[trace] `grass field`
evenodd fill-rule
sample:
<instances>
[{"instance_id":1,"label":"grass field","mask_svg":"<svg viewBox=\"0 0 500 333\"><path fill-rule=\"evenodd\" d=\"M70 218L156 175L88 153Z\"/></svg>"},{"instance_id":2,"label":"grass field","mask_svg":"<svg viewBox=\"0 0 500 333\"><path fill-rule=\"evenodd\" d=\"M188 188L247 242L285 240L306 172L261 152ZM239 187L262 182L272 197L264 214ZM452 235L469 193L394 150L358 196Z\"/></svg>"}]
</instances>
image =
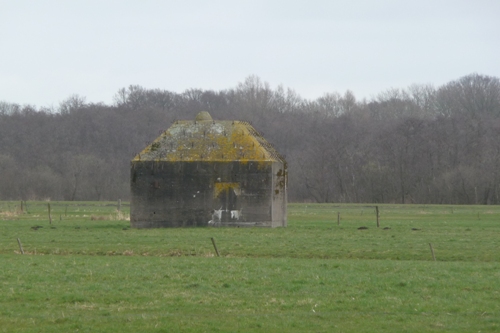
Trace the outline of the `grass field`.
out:
<instances>
[{"instance_id":1,"label":"grass field","mask_svg":"<svg viewBox=\"0 0 500 333\"><path fill-rule=\"evenodd\" d=\"M129 229L128 205L122 204L122 213L118 214L114 202L51 202L52 225L48 222L47 202L28 202L24 214L19 211L20 202L0 202L0 332L496 332L500 331L500 206L448 206L380 205L380 228L376 228L375 209L366 205L341 205L289 204L289 228L266 229L249 228ZM215 238L221 257L216 257L210 237ZM436 261L432 258L429 243L433 245ZM25 255L20 254L18 237L22 244ZM342 217L337 225L337 213Z\"/></svg>"}]
</instances>

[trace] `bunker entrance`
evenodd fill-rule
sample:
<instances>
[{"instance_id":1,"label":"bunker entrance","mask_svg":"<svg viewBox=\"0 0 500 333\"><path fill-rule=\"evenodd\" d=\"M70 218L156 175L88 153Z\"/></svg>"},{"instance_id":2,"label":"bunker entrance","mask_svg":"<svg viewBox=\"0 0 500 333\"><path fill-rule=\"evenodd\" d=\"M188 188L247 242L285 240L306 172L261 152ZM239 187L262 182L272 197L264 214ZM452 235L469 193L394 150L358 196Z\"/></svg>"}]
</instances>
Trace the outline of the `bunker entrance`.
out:
<instances>
[{"instance_id":1,"label":"bunker entrance","mask_svg":"<svg viewBox=\"0 0 500 333\"><path fill-rule=\"evenodd\" d=\"M222 183L218 182L220 183L215 183L214 190L214 198L217 205L216 211L219 211L219 218L220 222L224 222L239 221L242 217L242 209L241 204L238 199L241 194L239 183Z\"/></svg>"}]
</instances>

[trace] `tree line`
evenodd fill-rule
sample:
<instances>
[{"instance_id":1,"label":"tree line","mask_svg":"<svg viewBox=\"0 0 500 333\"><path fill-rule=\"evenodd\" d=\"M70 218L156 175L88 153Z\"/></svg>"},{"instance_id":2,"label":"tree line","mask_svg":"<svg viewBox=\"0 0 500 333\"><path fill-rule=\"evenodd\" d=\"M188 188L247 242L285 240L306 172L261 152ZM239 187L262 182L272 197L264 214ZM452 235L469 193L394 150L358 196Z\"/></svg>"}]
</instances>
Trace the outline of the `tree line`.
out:
<instances>
[{"instance_id":1,"label":"tree line","mask_svg":"<svg viewBox=\"0 0 500 333\"><path fill-rule=\"evenodd\" d=\"M130 159L176 120L193 119L199 111L208 111L214 119L248 121L286 157L289 168L289 200L322 202L454 204L500 204L500 79L473 73L438 87L426 85L413 85L404 89L390 89L369 100L357 100L351 91L328 93L314 100L304 99L293 90L279 86L274 89L254 75L250 76L233 88L220 91L190 89L180 93L157 89L148 89L135 85L120 89L116 94L112 105L87 102L84 97L73 95L52 109L5 102L0 102L0 200L104 200L129 199Z\"/></svg>"}]
</instances>

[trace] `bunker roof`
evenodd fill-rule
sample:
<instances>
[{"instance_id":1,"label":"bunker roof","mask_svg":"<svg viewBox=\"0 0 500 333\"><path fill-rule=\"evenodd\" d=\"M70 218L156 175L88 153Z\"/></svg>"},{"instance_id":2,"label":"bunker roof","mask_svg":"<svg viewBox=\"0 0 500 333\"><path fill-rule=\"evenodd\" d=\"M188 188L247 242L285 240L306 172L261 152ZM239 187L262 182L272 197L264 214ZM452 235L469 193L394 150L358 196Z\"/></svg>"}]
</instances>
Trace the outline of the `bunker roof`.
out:
<instances>
[{"instance_id":1,"label":"bunker roof","mask_svg":"<svg viewBox=\"0 0 500 333\"><path fill-rule=\"evenodd\" d=\"M196 116L195 120L176 121L170 128L165 131L131 161L252 161L278 161L285 162L283 157L247 122L239 121L214 121L208 112L202 111Z\"/></svg>"}]
</instances>

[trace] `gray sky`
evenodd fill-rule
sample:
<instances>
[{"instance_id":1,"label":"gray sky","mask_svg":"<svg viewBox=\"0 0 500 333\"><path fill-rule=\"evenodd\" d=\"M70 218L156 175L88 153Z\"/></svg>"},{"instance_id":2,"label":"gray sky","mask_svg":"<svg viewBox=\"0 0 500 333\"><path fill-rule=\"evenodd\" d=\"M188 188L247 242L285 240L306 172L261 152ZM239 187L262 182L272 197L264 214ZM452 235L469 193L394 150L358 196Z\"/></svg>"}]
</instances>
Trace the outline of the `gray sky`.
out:
<instances>
[{"instance_id":1,"label":"gray sky","mask_svg":"<svg viewBox=\"0 0 500 333\"><path fill-rule=\"evenodd\" d=\"M315 99L328 92L344 92L349 88L358 99L369 98L390 88L405 88L414 83L440 85L471 73L500 77L500 0L420 0L416 1L390 0L285 0L250 1L228 0L193 1L113 0L0 0L0 101L41 106L55 106L72 94L83 96L90 102L112 103L113 97L120 88L135 84L148 88L160 88L180 93L189 88L220 90L234 87L250 75L256 75L275 89L279 84L293 89L304 98Z\"/></svg>"}]
</instances>

